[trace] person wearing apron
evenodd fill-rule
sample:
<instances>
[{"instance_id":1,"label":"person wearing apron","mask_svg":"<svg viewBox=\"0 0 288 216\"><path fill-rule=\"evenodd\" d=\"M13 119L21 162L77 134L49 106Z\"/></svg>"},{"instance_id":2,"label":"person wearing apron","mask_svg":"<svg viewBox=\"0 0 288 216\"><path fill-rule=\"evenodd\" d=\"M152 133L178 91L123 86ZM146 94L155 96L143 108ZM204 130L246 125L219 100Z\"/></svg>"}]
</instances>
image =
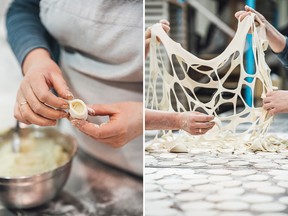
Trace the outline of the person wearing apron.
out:
<instances>
[{"instance_id":1,"label":"person wearing apron","mask_svg":"<svg viewBox=\"0 0 288 216\"><path fill-rule=\"evenodd\" d=\"M117 1L109 0L96 1L90 0L43 0L39 1L31 0L23 2L16 0L8 12L7 19L8 38L13 50L21 65L25 76L18 91L17 102L15 106L15 118L27 124L31 123L46 126L55 124L57 119L67 117L66 113L60 110L52 110L48 105L58 108L66 108L67 104L66 99L76 98L83 100L87 104L92 104L90 111L93 115L88 118L88 122L81 120L71 120L74 126L67 124L71 133L73 133L82 149L88 153L103 161L138 175L143 175L143 139L142 135L143 89L143 1L137 0L121 0ZM22 29L14 27L20 24L20 18L16 18L17 8L30 3L33 7L28 15L27 8L25 16L30 16L30 21L39 18L38 28L34 28L35 23L29 24L31 38L26 40L26 44L34 41L27 52L21 53L23 43L17 46L18 41L25 40L12 35ZM55 58L55 46L49 41L51 36L58 42L60 49L59 68L48 54ZM52 96L48 93L43 96L39 92L53 87L60 97ZM31 89L32 93L29 94L27 89ZM40 76L43 70L44 78ZM36 97L30 96L33 92ZM43 87L38 84L42 82ZM37 9L39 13L35 13Z\"/></svg>"}]
</instances>

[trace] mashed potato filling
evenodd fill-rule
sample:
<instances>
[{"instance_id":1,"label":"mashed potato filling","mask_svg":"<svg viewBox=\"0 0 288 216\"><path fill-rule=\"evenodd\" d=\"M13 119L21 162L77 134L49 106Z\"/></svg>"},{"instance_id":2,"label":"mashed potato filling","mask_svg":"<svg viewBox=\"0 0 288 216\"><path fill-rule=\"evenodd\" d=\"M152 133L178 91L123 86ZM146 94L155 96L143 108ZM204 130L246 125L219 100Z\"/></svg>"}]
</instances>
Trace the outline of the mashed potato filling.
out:
<instances>
[{"instance_id":1,"label":"mashed potato filling","mask_svg":"<svg viewBox=\"0 0 288 216\"><path fill-rule=\"evenodd\" d=\"M48 171L56 168L66 163L69 159L69 155L64 150L62 146L57 144L54 140L47 139L37 139L32 136L28 136L28 137L21 139L21 145L19 153L13 153L11 144L11 140L0 143L0 177L11 177L30 176Z\"/></svg>"}]
</instances>

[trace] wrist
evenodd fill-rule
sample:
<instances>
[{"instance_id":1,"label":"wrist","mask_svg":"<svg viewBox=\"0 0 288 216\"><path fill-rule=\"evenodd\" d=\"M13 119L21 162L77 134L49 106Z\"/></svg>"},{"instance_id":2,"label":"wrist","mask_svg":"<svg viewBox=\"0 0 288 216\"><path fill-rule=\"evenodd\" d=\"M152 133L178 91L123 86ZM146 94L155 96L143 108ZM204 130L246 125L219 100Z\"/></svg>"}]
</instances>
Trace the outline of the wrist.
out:
<instances>
[{"instance_id":1,"label":"wrist","mask_svg":"<svg viewBox=\"0 0 288 216\"><path fill-rule=\"evenodd\" d=\"M175 122L174 120L175 124L176 122L175 129L179 130L182 129L183 125L183 117L184 113L182 112L177 113L176 111L175 116Z\"/></svg>"},{"instance_id":2,"label":"wrist","mask_svg":"<svg viewBox=\"0 0 288 216\"><path fill-rule=\"evenodd\" d=\"M266 27L266 30L267 38L269 42L270 47L274 53L279 53L283 51L286 45L286 40L284 35L283 35L268 22L265 23Z\"/></svg>"},{"instance_id":3,"label":"wrist","mask_svg":"<svg viewBox=\"0 0 288 216\"><path fill-rule=\"evenodd\" d=\"M28 70L34 65L40 62L43 62L43 60L51 60L51 59L49 52L45 49L41 48L37 48L35 49L34 49L28 53L23 62L22 67L23 75L25 76Z\"/></svg>"}]
</instances>

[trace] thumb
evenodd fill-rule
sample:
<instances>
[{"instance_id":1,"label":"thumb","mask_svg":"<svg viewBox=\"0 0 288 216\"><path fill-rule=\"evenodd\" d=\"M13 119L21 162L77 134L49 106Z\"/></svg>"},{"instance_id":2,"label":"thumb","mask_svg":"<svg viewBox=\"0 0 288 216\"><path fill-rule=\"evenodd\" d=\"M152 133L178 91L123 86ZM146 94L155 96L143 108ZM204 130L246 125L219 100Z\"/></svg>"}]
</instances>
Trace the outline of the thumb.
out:
<instances>
[{"instance_id":1,"label":"thumb","mask_svg":"<svg viewBox=\"0 0 288 216\"><path fill-rule=\"evenodd\" d=\"M109 104L91 104L93 105L88 105L89 110L91 110L89 113L92 115L99 115L101 116L110 115L114 114L118 112L117 109L115 109L113 105ZM92 111L93 109L93 112L90 112Z\"/></svg>"},{"instance_id":2,"label":"thumb","mask_svg":"<svg viewBox=\"0 0 288 216\"><path fill-rule=\"evenodd\" d=\"M71 93L67 84L63 77L61 72L55 72L57 73L53 73L53 75L51 81L54 88L59 96L65 99L69 100L73 99L73 94Z\"/></svg>"}]
</instances>

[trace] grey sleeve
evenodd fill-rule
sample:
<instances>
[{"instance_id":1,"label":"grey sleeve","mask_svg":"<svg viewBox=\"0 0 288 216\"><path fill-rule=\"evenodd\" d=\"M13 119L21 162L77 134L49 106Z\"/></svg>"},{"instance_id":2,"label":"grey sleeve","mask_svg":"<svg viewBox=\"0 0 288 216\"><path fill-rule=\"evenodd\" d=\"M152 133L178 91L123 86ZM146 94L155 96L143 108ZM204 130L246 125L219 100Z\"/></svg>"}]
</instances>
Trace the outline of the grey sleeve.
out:
<instances>
[{"instance_id":1,"label":"grey sleeve","mask_svg":"<svg viewBox=\"0 0 288 216\"><path fill-rule=\"evenodd\" d=\"M55 40L47 31L41 22L39 15L40 10L39 7L40 0L14 0L11 4L7 12L6 17L6 24L8 41L18 61L22 65L23 61L28 53L34 49L39 48L43 48L47 50L55 61L57 61L59 56L59 45Z\"/></svg>"},{"instance_id":2,"label":"grey sleeve","mask_svg":"<svg viewBox=\"0 0 288 216\"><path fill-rule=\"evenodd\" d=\"M287 69L288 71L288 39L286 36L286 43L285 47L283 51L279 53L276 53L276 55L284 66L286 70Z\"/></svg>"}]
</instances>

